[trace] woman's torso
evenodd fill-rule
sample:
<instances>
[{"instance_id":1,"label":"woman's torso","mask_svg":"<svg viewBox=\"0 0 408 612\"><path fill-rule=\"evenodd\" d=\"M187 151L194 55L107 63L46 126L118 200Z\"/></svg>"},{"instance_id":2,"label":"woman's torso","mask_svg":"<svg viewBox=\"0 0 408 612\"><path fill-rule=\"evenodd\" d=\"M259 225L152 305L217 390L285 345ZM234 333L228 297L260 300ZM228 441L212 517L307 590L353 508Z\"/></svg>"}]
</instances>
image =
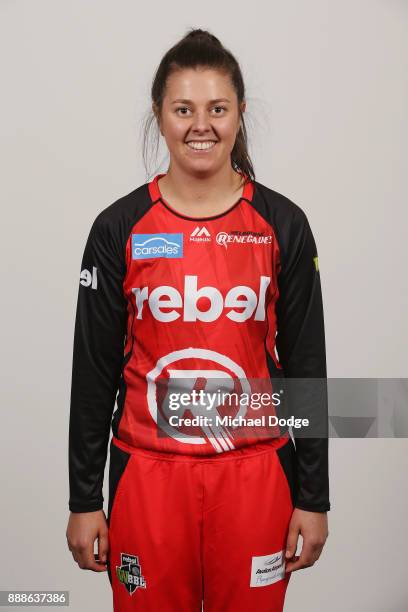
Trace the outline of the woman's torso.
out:
<instances>
[{"instance_id":1,"label":"woman's torso","mask_svg":"<svg viewBox=\"0 0 408 612\"><path fill-rule=\"evenodd\" d=\"M270 378L284 376L275 351L276 318L275 304L279 294L277 278L280 264L280 249L273 225L273 207L264 194L256 193L260 183L247 183L241 199L223 214L209 218L190 218L179 214L161 199L157 183L159 174L154 180L122 199L121 211L127 205L138 211L126 240L125 251L126 273L122 284L127 306L127 331L117 408L112 425L114 435L131 446L177 453L210 455L278 436L279 430L270 419L276 412L270 395L278 390ZM194 402L174 403L175 394L190 393L194 388L197 392ZM219 392L236 393L240 403L222 402ZM250 393L264 393L263 406L249 401ZM212 394L212 407L200 401L199 390ZM170 409L170 396L176 409Z\"/></svg>"}]
</instances>

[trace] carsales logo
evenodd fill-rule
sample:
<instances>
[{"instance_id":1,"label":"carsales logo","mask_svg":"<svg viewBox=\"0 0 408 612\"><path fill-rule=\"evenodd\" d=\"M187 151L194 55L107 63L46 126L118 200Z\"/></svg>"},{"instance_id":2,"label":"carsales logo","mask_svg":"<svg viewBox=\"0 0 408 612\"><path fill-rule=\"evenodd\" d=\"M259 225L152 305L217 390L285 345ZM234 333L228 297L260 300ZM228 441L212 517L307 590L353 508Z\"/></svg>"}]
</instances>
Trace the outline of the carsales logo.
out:
<instances>
[{"instance_id":1,"label":"carsales logo","mask_svg":"<svg viewBox=\"0 0 408 612\"><path fill-rule=\"evenodd\" d=\"M141 259L166 258L183 258L183 233L177 233L173 234L165 233L158 233L156 234L132 234L132 259L136 260Z\"/></svg>"}]
</instances>

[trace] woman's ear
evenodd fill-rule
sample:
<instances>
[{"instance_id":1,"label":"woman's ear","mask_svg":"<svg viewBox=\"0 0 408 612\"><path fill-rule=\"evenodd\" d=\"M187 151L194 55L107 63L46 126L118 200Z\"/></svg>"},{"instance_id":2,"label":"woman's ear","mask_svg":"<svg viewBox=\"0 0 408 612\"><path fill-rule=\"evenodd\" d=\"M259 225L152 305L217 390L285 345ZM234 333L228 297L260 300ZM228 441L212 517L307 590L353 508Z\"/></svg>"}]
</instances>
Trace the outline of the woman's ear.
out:
<instances>
[{"instance_id":1,"label":"woman's ear","mask_svg":"<svg viewBox=\"0 0 408 612\"><path fill-rule=\"evenodd\" d=\"M242 128L242 115L241 108L240 106L240 111L238 121L236 133L236 136L237 138L240 131Z\"/></svg>"},{"instance_id":2,"label":"woman's ear","mask_svg":"<svg viewBox=\"0 0 408 612\"><path fill-rule=\"evenodd\" d=\"M156 119L161 135L163 136L160 120L160 114L158 109L155 103L153 101L152 106L152 110Z\"/></svg>"},{"instance_id":3,"label":"woman's ear","mask_svg":"<svg viewBox=\"0 0 408 612\"><path fill-rule=\"evenodd\" d=\"M246 103L244 100L240 105L240 112L239 123L237 132L237 136L242 126L242 114L245 112L246 108Z\"/></svg>"}]
</instances>

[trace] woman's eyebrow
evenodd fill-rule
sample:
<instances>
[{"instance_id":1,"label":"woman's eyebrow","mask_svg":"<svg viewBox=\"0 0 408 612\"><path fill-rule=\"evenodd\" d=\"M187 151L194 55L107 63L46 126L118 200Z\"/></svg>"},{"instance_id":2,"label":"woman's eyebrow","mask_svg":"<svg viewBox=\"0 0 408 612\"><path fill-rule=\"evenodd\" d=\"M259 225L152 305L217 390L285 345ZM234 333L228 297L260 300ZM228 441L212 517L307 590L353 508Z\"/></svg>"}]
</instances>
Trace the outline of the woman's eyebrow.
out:
<instances>
[{"instance_id":1,"label":"woman's eyebrow","mask_svg":"<svg viewBox=\"0 0 408 612\"><path fill-rule=\"evenodd\" d=\"M188 99L177 99L172 101L172 104L177 103L193 104L193 101ZM227 98L219 98L217 99L211 100L210 99L209 104L214 104L220 102L229 102L231 101Z\"/></svg>"}]
</instances>

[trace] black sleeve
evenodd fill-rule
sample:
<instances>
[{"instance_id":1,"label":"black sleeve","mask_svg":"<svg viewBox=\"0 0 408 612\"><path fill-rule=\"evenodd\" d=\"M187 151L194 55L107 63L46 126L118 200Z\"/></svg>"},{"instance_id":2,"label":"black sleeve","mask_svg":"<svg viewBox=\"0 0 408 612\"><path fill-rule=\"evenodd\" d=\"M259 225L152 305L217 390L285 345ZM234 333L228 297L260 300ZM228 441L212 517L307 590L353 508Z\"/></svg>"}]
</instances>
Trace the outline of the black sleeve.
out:
<instances>
[{"instance_id":1,"label":"black sleeve","mask_svg":"<svg viewBox=\"0 0 408 612\"><path fill-rule=\"evenodd\" d=\"M102 488L112 416L123 362L127 315L126 301L123 292L123 281L126 269L125 255L119 236L110 218L101 212L95 220L90 231L83 255L78 294L74 336L69 431L69 483L70 487L69 508L72 512L92 512L103 508Z\"/></svg>"},{"instance_id":2,"label":"black sleeve","mask_svg":"<svg viewBox=\"0 0 408 612\"><path fill-rule=\"evenodd\" d=\"M316 437L296 436L296 429L293 429L296 449L298 491L295 506L301 509L318 512L330 511L328 465L328 411L326 357L323 307L318 256L315 241L306 215L300 207L295 206L290 224L285 234L285 247L282 251L278 283L279 294L276 306L277 324L276 347L286 378L313 379L308 386L288 383L289 397L292 404L291 414L299 416L301 411L300 404L311 401L310 411L312 418L319 420L317 429L325 433ZM295 391L303 388L304 392L299 393Z\"/></svg>"}]
</instances>

